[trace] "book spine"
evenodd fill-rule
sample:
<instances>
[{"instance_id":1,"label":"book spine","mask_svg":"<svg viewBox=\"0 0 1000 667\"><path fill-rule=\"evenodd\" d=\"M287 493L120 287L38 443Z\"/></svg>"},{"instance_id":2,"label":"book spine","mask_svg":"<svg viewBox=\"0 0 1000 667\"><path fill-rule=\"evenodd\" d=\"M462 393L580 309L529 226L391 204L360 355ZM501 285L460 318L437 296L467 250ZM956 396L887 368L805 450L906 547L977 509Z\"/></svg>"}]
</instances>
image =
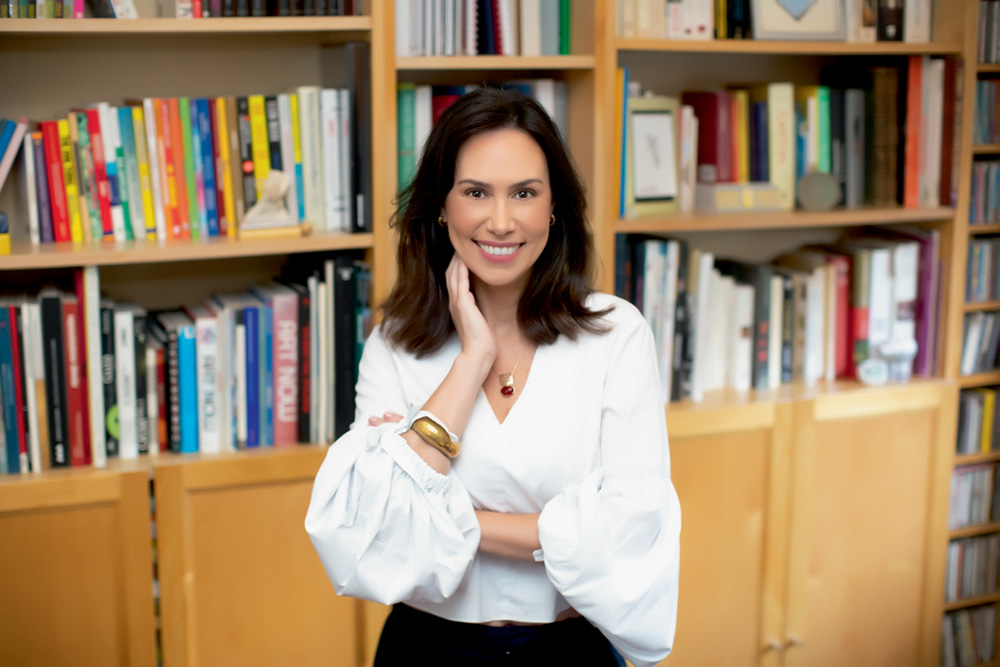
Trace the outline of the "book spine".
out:
<instances>
[{"instance_id":1,"label":"book spine","mask_svg":"<svg viewBox=\"0 0 1000 667\"><path fill-rule=\"evenodd\" d=\"M164 161L161 121L161 100L154 98L144 98L143 103L143 112L145 119L146 141L147 156L149 163L151 185L154 211L153 210L158 239L165 240L171 238L171 232L169 228L173 222L170 218L166 175Z\"/></svg>"},{"instance_id":2,"label":"book spine","mask_svg":"<svg viewBox=\"0 0 1000 667\"><path fill-rule=\"evenodd\" d=\"M102 141L104 146L105 162L105 168L108 178L109 188L108 192L112 223L112 234L115 241L122 242L126 240L126 228L122 198L122 188L124 173L121 167L121 140L118 113L106 103L99 103L97 107L102 131Z\"/></svg>"},{"instance_id":3,"label":"book spine","mask_svg":"<svg viewBox=\"0 0 1000 667\"><path fill-rule=\"evenodd\" d=\"M256 194L256 200L262 196L262 190L265 179L270 170L270 144L268 139L267 118L265 108L265 100L263 95L250 95L248 101L249 121L250 125L252 158L254 166L254 175Z\"/></svg>"},{"instance_id":4,"label":"book spine","mask_svg":"<svg viewBox=\"0 0 1000 667\"><path fill-rule=\"evenodd\" d=\"M147 337L146 342L145 365L146 377L145 381L146 387L146 418L148 437L148 452L152 455L156 456L160 452L159 427L159 404L157 392L157 356L159 349L155 344L155 340L151 337Z\"/></svg>"},{"instance_id":5,"label":"book spine","mask_svg":"<svg viewBox=\"0 0 1000 667\"><path fill-rule=\"evenodd\" d=\"M247 448L259 447L261 443L259 406L260 400L259 323L259 312L257 308L250 307L242 309L245 329L245 346L246 368L245 373L246 437L245 442Z\"/></svg>"},{"instance_id":6,"label":"book spine","mask_svg":"<svg viewBox=\"0 0 1000 667\"><path fill-rule=\"evenodd\" d=\"M302 139L300 125L299 97L295 92L289 95L289 121L292 134L294 169L296 197L297 218L300 222L306 220L305 209L304 180L303 162Z\"/></svg>"},{"instance_id":7,"label":"book spine","mask_svg":"<svg viewBox=\"0 0 1000 667\"><path fill-rule=\"evenodd\" d=\"M238 144L242 169L243 202L245 210L249 210L258 200L255 154L251 122L249 98L239 96L236 100L237 106Z\"/></svg>"},{"instance_id":8,"label":"book spine","mask_svg":"<svg viewBox=\"0 0 1000 667\"><path fill-rule=\"evenodd\" d=\"M274 296L273 300L275 337L273 342L275 399L274 422L274 446L291 446L297 442L299 389L298 334L300 316L297 297L293 292Z\"/></svg>"},{"instance_id":9,"label":"book spine","mask_svg":"<svg viewBox=\"0 0 1000 667\"><path fill-rule=\"evenodd\" d=\"M335 305L334 320L334 341L336 362L333 366L336 375L333 401L334 407L334 440L348 431L354 416L354 393L357 380L355 359L356 328L354 320L356 308L356 277L352 257L345 255L338 255L334 260L334 293L332 301Z\"/></svg>"},{"instance_id":10,"label":"book spine","mask_svg":"<svg viewBox=\"0 0 1000 667\"><path fill-rule=\"evenodd\" d=\"M151 437L150 432L148 394L149 372L147 366L148 325L147 316L144 310L134 313L133 340L135 408L135 428L137 449L139 454L149 454Z\"/></svg>"},{"instance_id":11,"label":"book spine","mask_svg":"<svg viewBox=\"0 0 1000 667\"><path fill-rule=\"evenodd\" d=\"M69 444L70 466L87 465L87 434L84 421L85 402L84 389L84 379L80 345L80 332L79 301L74 297L63 298L63 311L67 408L67 420Z\"/></svg>"},{"instance_id":12,"label":"book spine","mask_svg":"<svg viewBox=\"0 0 1000 667\"><path fill-rule=\"evenodd\" d=\"M178 98L179 130L179 143L182 147L183 155L182 169L183 169L190 237L193 241L202 238L201 211L204 207L199 205L197 177L195 171L195 157L192 133L191 100L185 97Z\"/></svg>"},{"instance_id":13,"label":"book spine","mask_svg":"<svg viewBox=\"0 0 1000 667\"><path fill-rule=\"evenodd\" d=\"M100 421L105 431L105 448L107 457L117 457L119 453L119 426L117 400L115 335L114 306L110 301L106 301L101 304L100 312L101 324L100 328L101 348L101 360L100 364L103 395L104 416Z\"/></svg>"},{"instance_id":14,"label":"book spine","mask_svg":"<svg viewBox=\"0 0 1000 667\"><path fill-rule=\"evenodd\" d=\"M74 161L73 149L69 129L68 119L59 119L57 123L59 152L63 186L70 231L70 240L75 243L82 243L84 239L82 221L79 206L79 190Z\"/></svg>"},{"instance_id":15,"label":"book spine","mask_svg":"<svg viewBox=\"0 0 1000 667\"><path fill-rule=\"evenodd\" d=\"M298 91L300 113L299 117L302 151L303 192L305 220L310 221L317 230L325 221L324 181L322 143L320 89L313 87L300 87Z\"/></svg>"},{"instance_id":16,"label":"book spine","mask_svg":"<svg viewBox=\"0 0 1000 667\"><path fill-rule=\"evenodd\" d=\"M136 147L136 139L131 107L123 106L117 108L118 121L121 140L119 170L121 185L120 191L125 218L127 240L146 238L147 231L144 213Z\"/></svg>"},{"instance_id":17,"label":"book spine","mask_svg":"<svg viewBox=\"0 0 1000 667\"><path fill-rule=\"evenodd\" d=\"M207 102L209 125L209 140L211 144L212 156L212 170L214 185L214 194L215 198L217 235L224 237L228 236L229 219L230 213L226 209L225 189L223 171L223 157L221 152L219 107L217 103L220 98L209 98Z\"/></svg>"},{"instance_id":18,"label":"book spine","mask_svg":"<svg viewBox=\"0 0 1000 667\"><path fill-rule=\"evenodd\" d=\"M312 300L308 289L302 289L299 294L299 311L298 315L299 329L299 338L298 405L299 411L297 429L297 437L299 442L306 443L310 441L311 376L312 356L312 341L313 333L311 325Z\"/></svg>"},{"instance_id":19,"label":"book spine","mask_svg":"<svg viewBox=\"0 0 1000 667\"><path fill-rule=\"evenodd\" d=\"M41 123L46 170L48 177L49 193L53 223L54 241L59 242L67 242L72 240L70 222L60 150L60 141L57 121L48 121Z\"/></svg>"},{"instance_id":20,"label":"book spine","mask_svg":"<svg viewBox=\"0 0 1000 667\"><path fill-rule=\"evenodd\" d=\"M139 453L138 438L136 375L135 332L135 318L133 312L126 310L120 310L114 313L116 346L115 344L118 435L119 443L119 456L123 459L136 459Z\"/></svg>"},{"instance_id":21,"label":"book spine","mask_svg":"<svg viewBox=\"0 0 1000 667\"><path fill-rule=\"evenodd\" d=\"M298 192L293 133L293 120L290 95L281 93L277 98L279 130L280 134L280 148L283 170L287 178L288 188L286 195L286 208L292 221L299 222Z\"/></svg>"},{"instance_id":22,"label":"book spine","mask_svg":"<svg viewBox=\"0 0 1000 667\"><path fill-rule=\"evenodd\" d=\"M281 130L280 115L277 96L273 95L264 96L264 107L269 164L271 170L283 171L284 162L282 158L281 141Z\"/></svg>"},{"instance_id":23,"label":"book spine","mask_svg":"<svg viewBox=\"0 0 1000 667\"><path fill-rule=\"evenodd\" d=\"M261 445L273 446L274 442L274 355L273 342L275 337L273 308L268 301L259 310L261 317L259 332L260 387L259 412Z\"/></svg>"},{"instance_id":24,"label":"book spine","mask_svg":"<svg viewBox=\"0 0 1000 667\"><path fill-rule=\"evenodd\" d=\"M137 180L143 214L145 235L148 240L165 239L165 222L162 218L162 207L156 205L154 198L153 164L150 159L155 159L155 141L153 145L154 153L150 154L148 139L147 119L142 106L132 106L131 110L134 133L134 141L136 153ZM151 113L148 117L150 124L155 124L155 116ZM162 230L164 235L160 236Z\"/></svg>"},{"instance_id":25,"label":"book spine","mask_svg":"<svg viewBox=\"0 0 1000 667\"><path fill-rule=\"evenodd\" d=\"M352 212L350 230L356 232L370 232L372 228L371 206L372 196L371 105L370 70L370 48L367 42L349 42L346 47L350 106L349 110L350 152L351 199L349 208Z\"/></svg>"},{"instance_id":26,"label":"book spine","mask_svg":"<svg viewBox=\"0 0 1000 667\"><path fill-rule=\"evenodd\" d=\"M178 343L178 357L180 392L179 397L180 439L180 453L195 453L199 451L198 412L198 391L195 331L193 325L180 326L177 333Z\"/></svg>"},{"instance_id":27,"label":"book spine","mask_svg":"<svg viewBox=\"0 0 1000 667\"><path fill-rule=\"evenodd\" d=\"M221 449L219 414L219 395L218 376L220 348L218 318L203 316L197 318L195 324L197 366L199 447L200 451L208 453L218 453Z\"/></svg>"},{"instance_id":28,"label":"book spine","mask_svg":"<svg viewBox=\"0 0 1000 667\"><path fill-rule=\"evenodd\" d=\"M79 174L81 191L80 200L81 211L86 210L86 217L89 224L91 239L99 242L104 236L103 222L101 216L94 151L90 133L88 115L83 112L75 112L70 114L70 119L76 123L77 144L76 161L79 168Z\"/></svg>"},{"instance_id":29,"label":"book spine","mask_svg":"<svg viewBox=\"0 0 1000 667\"><path fill-rule=\"evenodd\" d=\"M233 97L225 97L225 121L228 132L229 165L232 194L231 223L227 232L231 238L235 238L239 223L242 221L245 209L244 178L244 164L241 158L240 127L237 99Z\"/></svg>"},{"instance_id":30,"label":"book spine","mask_svg":"<svg viewBox=\"0 0 1000 667\"><path fill-rule=\"evenodd\" d=\"M102 357L100 285L98 267L88 266L81 269L81 277L83 298L82 313L83 322L86 378L87 387L88 423L91 460L96 468L102 468L106 466L105 418L103 373L101 373Z\"/></svg>"},{"instance_id":31,"label":"book spine","mask_svg":"<svg viewBox=\"0 0 1000 667\"><path fill-rule=\"evenodd\" d=\"M90 142L94 164L95 183L98 203L99 214L101 222L102 238L113 239L113 224L111 210L110 188L105 159L105 151L103 134L100 121L99 109L93 108L86 111Z\"/></svg>"},{"instance_id":32,"label":"book spine","mask_svg":"<svg viewBox=\"0 0 1000 667\"><path fill-rule=\"evenodd\" d=\"M39 237L41 243L50 243L55 240L53 224L53 211L51 203L49 180L49 171L46 159L43 135L41 131L31 133L32 150L34 154L35 176L36 181L35 190L37 199L39 220Z\"/></svg>"},{"instance_id":33,"label":"book spine","mask_svg":"<svg viewBox=\"0 0 1000 667\"><path fill-rule=\"evenodd\" d=\"M0 407L2 407L3 432L5 444L0 450L0 473L20 473L19 438L18 420L20 413L20 406L16 403L14 362L12 346L13 330L12 307L3 304L0 308Z\"/></svg>"},{"instance_id":34,"label":"book spine","mask_svg":"<svg viewBox=\"0 0 1000 667\"><path fill-rule=\"evenodd\" d=\"M169 421L169 396L167 378L166 350L163 346L159 345L156 350L156 366L157 430L158 451L168 451L170 442L168 425Z\"/></svg>"},{"instance_id":35,"label":"book spine","mask_svg":"<svg viewBox=\"0 0 1000 667\"><path fill-rule=\"evenodd\" d=\"M67 400L62 307L61 297L54 293L39 297L44 348L44 368L46 383L47 422L49 426L49 446L51 467L68 467L70 462L67 418Z\"/></svg>"},{"instance_id":36,"label":"book spine","mask_svg":"<svg viewBox=\"0 0 1000 667\"><path fill-rule=\"evenodd\" d=\"M219 235L219 221L213 146L209 108L209 100L205 98L199 98L196 105L197 111L197 123L200 146L201 162L200 170L203 183L203 190L202 197L204 204L204 217L208 235L213 237Z\"/></svg>"},{"instance_id":37,"label":"book spine","mask_svg":"<svg viewBox=\"0 0 1000 667\"><path fill-rule=\"evenodd\" d=\"M170 107L170 101L163 100L157 102L157 110L159 115L158 134L158 146L161 150L163 161L163 171L165 179L164 200L165 213L168 219L169 233L169 238L174 239L184 238L179 199L180 195L176 169L176 164L172 118Z\"/></svg>"}]
</instances>

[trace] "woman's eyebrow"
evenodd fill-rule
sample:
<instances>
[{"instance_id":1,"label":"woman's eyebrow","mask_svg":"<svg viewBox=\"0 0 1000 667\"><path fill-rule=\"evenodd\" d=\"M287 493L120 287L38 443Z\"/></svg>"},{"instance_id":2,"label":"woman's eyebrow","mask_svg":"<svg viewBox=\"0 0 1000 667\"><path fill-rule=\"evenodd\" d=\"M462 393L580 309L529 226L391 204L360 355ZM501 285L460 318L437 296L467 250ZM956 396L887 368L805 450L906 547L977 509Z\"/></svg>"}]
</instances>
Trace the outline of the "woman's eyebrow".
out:
<instances>
[{"instance_id":1,"label":"woman's eyebrow","mask_svg":"<svg viewBox=\"0 0 1000 667\"><path fill-rule=\"evenodd\" d=\"M466 184L483 189L489 189L491 186L487 183L474 179L462 179L456 182L457 185ZM514 183L511 187L512 190L522 188L532 184L541 184L543 180L536 178L532 178Z\"/></svg>"}]
</instances>

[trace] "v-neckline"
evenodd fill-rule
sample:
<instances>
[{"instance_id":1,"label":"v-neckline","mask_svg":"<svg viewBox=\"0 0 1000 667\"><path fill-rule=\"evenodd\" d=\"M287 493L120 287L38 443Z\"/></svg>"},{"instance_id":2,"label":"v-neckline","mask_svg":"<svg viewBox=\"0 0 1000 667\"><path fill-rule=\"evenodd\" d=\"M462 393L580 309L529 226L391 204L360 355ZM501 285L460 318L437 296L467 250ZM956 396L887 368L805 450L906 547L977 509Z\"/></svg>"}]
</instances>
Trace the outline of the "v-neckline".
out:
<instances>
[{"instance_id":1,"label":"v-neckline","mask_svg":"<svg viewBox=\"0 0 1000 667\"><path fill-rule=\"evenodd\" d=\"M508 399L498 395L498 400L510 403L507 413L501 418L497 412L485 389L481 385L479 391L497 425L502 427L510 419L511 415L523 397L527 390L533 376L542 346L538 346L533 353L531 358L525 369L522 382L517 383L521 386L515 388L515 394ZM501 407L505 404L501 402Z\"/></svg>"}]
</instances>

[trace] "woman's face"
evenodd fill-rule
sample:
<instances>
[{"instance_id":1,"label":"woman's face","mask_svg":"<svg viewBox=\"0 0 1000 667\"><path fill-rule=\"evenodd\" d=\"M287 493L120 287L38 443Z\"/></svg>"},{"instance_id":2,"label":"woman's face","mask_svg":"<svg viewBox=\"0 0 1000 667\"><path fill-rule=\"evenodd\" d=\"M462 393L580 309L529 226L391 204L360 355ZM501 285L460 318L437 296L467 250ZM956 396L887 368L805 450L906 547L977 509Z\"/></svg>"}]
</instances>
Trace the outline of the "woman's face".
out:
<instances>
[{"instance_id":1,"label":"woman's face","mask_svg":"<svg viewBox=\"0 0 1000 667\"><path fill-rule=\"evenodd\" d=\"M446 197L442 214L447 223L449 237L456 252L479 282L495 287L517 285L522 288L532 267L547 243L553 203L547 163L544 153L532 137L522 130L505 128L479 134L466 141L457 152L454 184Z\"/></svg>"}]
</instances>

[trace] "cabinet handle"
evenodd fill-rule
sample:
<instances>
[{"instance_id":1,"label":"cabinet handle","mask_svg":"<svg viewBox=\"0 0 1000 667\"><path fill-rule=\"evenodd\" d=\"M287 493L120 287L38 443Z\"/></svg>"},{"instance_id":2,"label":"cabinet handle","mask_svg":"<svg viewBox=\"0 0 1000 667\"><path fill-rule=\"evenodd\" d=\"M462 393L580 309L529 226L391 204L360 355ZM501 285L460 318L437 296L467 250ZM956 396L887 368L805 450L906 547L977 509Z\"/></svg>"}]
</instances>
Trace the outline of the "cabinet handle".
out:
<instances>
[{"instance_id":1,"label":"cabinet handle","mask_svg":"<svg viewBox=\"0 0 1000 667\"><path fill-rule=\"evenodd\" d=\"M769 651L781 652L785 649L785 645L778 641L777 639L773 638L769 639L764 647L764 652L771 652Z\"/></svg>"},{"instance_id":2,"label":"cabinet handle","mask_svg":"<svg viewBox=\"0 0 1000 667\"><path fill-rule=\"evenodd\" d=\"M802 638L796 635L789 635L785 644L783 648L791 648L796 646L800 646L804 644Z\"/></svg>"}]
</instances>

